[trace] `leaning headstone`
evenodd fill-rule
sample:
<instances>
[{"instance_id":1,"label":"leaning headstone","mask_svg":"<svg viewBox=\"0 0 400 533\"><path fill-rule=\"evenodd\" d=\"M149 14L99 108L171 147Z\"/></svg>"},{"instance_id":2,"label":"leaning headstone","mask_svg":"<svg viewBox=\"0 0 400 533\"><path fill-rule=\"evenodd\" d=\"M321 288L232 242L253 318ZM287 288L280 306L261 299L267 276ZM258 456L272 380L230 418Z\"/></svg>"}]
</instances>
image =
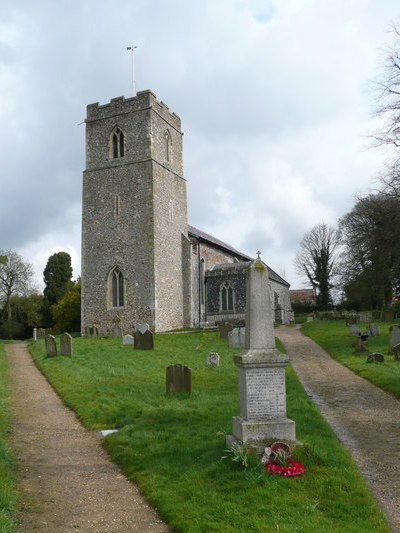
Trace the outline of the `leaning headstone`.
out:
<instances>
[{"instance_id":1,"label":"leaning headstone","mask_svg":"<svg viewBox=\"0 0 400 533\"><path fill-rule=\"evenodd\" d=\"M167 394L182 393L191 393L191 380L192 370L188 367L184 365L178 364L167 366L166 373L166 390Z\"/></svg>"},{"instance_id":2,"label":"leaning headstone","mask_svg":"<svg viewBox=\"0 0 400 533\"><path fill-rule=\"evenodd\" d=\"M393 351L393 347L398 344L400 343L400 327L397 325L391 325L389 329L389 345L388 352L390 355Z\"/></svg>"},{"instance_id":3,"label":"leaning headstone","mask_svg":"<svg viewBox=\"0 0 400 533\"><path fill-rule=\"evenodd\" d=\"M64 356L71 356L72 354L72 338L70 334L66 333L63 333L65 334L60 335L60 354Z\"/></svg>"},{"instance_id":4,"label":"leaning headstone","mask_svg":"<svg viewBox=\"0 0 400 533\"><path fill-rule=\"evenodd\" d=\"M354 352L352 353L358 354L367 353L368 351L368 345L366 340L363 340L363 337L360 335L357 339L357 340L354 346Z\"/></svg>"},{"instance_id":5,"label":"leaning headstone","mask_svg":"<svg viewBox=\"0 0 400 533\"><path fill-rule=\"evenodd\" d=\"M349 331L349 335L352 336L358 336L360 333L361 332L360 327L355 324L354 324L350 326Z\"/></svg>"},{"instance_id":6,"label":"leaning headstone","mask_svg":"<svg viewBox=\"0 0 400 533\"><path fill-rule=\"evenodd\" d=\"M139 332L141 331L136 331L134 334L134 347L135 349L146 350L152 350L154 347L153 333L149 330L148 330L143 333Z\"/></svg>"},{"instance_id":7,"label":"leaning headstone","mask_svg":"<svg viewBox=\"0 0 400 533\"><path fill-rule=\"evenodd\" d=\"M376 324L370 324L367 329L369 336L378 336L380 335L379 328Z\"/></svg>"},{"instance_id":8,"label":"leaning headstone","mask_svg":"<svg viewBox=\"0 0 400 533\"><path fill-rule=\"evenodd\" d=\"M219 331L221 340L222 339L227 339L228 337L229 332L232 331L233 327L232 324L228 323L224 323L224 324L219 325Z\"/></svg>"},{"instance_id":9,"label":"leaning headstone","mask_svg":"<svg viewBox=\"0 0 400 533\"><path fill-rule=\"evenodd\" d=\"M218 367L220 358L218 353L216 352L210 352L207 357L206 362L206 366L209 367Z\"/></svg>"},{"instance_id":10,"label":"leaning headstone","mask_svg":"<svg viewBox=\"0 0 400 533\"><path fill-rule=\"evenodd\" d=\"M57 347L55 337L51 335L47 335L45 339L46 351L47 357L53 357L57 356Z\"/></svg>"},{"instance_id":11,"label":"leaning headstone","mask_svg":"<svg viewBox=\"0 0 400 533\"><path fill-rule=\"evenodd\" d=\"M380 362L384 362L384 355L380 353L376 352L372 353L370 353L367 358L366 363Z\"/></svg>"},{"instance_id":12,"label":"leaning headstone","mask_svg":"<svg viewBox=\"0 0 400 533\"><path fill-rule=\"evenodd\" d=\"M394 356L395 361L400 361L400 344L396 344L398 345L394 345L392 349L392 352Z\"/></svg>"},{"instance_id":13,"label":"leaning headstone","mask_svg":"<svg viewBox=\"0 0 400 533\"><path fill-rule=\"evenodd\" d=\"M229 347L236 348L244 348L245 344L245 329L244 327L241 327L237 328L233 328L228 334L228 339Z\"/></svg>"},{"instance_id":14,"label":"leaning headstone","mask_svg":"<svg viewBox=\"0 0 400 533\"><path fill-rule=\"evenodd\" d=\"M36 341L37 341L37 328L35 328L37 327L33 328L33 340Z\"/></svg>"},{"instance_id":15,"label":"leaning headstone","mask_svg":"<svg viewBox=\"0 0 400 533\"><path fill-rule=\"evenodd\" d=\"M131 335L128 334L123 336L122 343L124 345L132 345L134 343L134 339L132 335Z\"/></svg>"},{"instance_id":16,"label":"leaning headstone","mask_svg":"<svg viewBox=\"0 0 400 533\"><path fill-rule=\"evenodd\" d=\"M113 337L122 337L123 333L122 334L122 329L120 323L121 320L119 316L115 316L113 319L112 334Z\"/></svg>"},{"instance_id":17,"label":"leaning headstone","mask_svg":"<svg viewBox=\"0 0 400 533\"><path fill-rule=\"evenodd\" d=\"M288 356L280 353L276 350L273 323L274 315L267 267L259 257L248 265L246 276L246 332L245 345L246 351L234 357L234 361L238 369L240 415L233 417L232 423L233 429L233 435L226 436L226 445L230 447L236 444L247 444L257 451L261 451L273 441L295 441L295 422L287 418L286 413L285 369L289 360Z\"/></svg>"}]
</instances>

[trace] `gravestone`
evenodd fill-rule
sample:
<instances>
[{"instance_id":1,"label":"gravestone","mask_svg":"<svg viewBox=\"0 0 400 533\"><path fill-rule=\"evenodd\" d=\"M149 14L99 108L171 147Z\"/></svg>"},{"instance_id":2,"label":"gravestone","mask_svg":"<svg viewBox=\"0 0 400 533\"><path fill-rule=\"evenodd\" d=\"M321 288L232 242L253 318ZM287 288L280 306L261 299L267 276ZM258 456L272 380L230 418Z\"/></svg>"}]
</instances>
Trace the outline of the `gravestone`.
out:
<instances>
[{"instance_id":1,"label":"gravestone","mask_svg":"<svg viewBox=\"0 0 400 533\"><path fill-rule=\"evenodd\" d=\"M47 335L45 338L46 351L47 357L53 357L57 356L57 347L55 337L51 335Z\"/></svg>"},{"instance_id":2,"label":"gravestone","mask_svg":"<svg viewBox=\"0 0 400 533\"><path fill-rule=\"evenodd\" d=\"M367 358L366 363L380 362L384 362L384 355L380 353L376 352L372 353L370 353Z\"/></svg>"},{"instance_id":3,"label":"gravestone","mask_svg":"<svg viewBox=\"0 0 400 533\"><path fill-rule=\"evenodd\" d=\"M132 345L134 343L134 339L132 335L131 335L128 334L123 336L122 343L124 345Z\"/></svg>"},{"instance_id":4,"label":"gravestone","mask_svg":"<svg viewBox=\"0 0 400 533\"><path fill-rule=\"evenodd\" d=\"M295 441L295 422L287 418L286 413L285 369L289 360L287 355L278 353L276 349L273 324L274 312L270 295L270 287L267 267L259 257L248 265L246 276L246 317L245 350L242 354L234 356L234 361L238 369L238 380L240 415L232 418L233 434L226 437L226 444L230 447L235 444L247 444L256 451L260 452L274 440L279 441Z\"/></svg>"},{"instance_id":5,"label":"gravestone","mask_svg":"<svg viewBox=\"0 0 400 533\"><path fill-rule=\"evenodd\" d=\"M191 382L192 370L188 367L184 365L178 364L167 366L166 373L166 390L167 394L184 393L191 393Z\"/></svg>"},{"instance_id":6,"label":"gravestone","mask_svg":"<svg viewBox=\"0 0 400 533\"><path fill-rule=\"evenodd\" d=\"M123 333L122 334L122 329L120 324L121 320L119 316L115 316L113 319L112 334L113 337L122 337Z\"/></svg>"},{"instance_id":7,"label":"gravestone","mask_svg":"<svg viewBox=\"0 0 400 533\"><path fill-rule=\"evenodd\" d=\"M245 344L245 329L244 327L241 327L237 328L233 328L228 334L228 341L229 347L236 348L244 348Z\"/></svg>"},{"instance_id":8,"label":"gravestone","mask_svg":"<svg viewBox=\"0 0 400 533\"><path fill-rule=\"evenodd\" d=\"M152 350L154 347L153 333L149 330L147 330L144 332L136 331L134 334L134 347L135 349L146 350Z\"/></svg>"},{"instance_id":9,"label":"gravestone","mask_svg":"<svg viewBox=\"0 0 400 533\"><path fill-rule=\"evenodd\" d=\"M227 339L228 337L229 332L231 332L233 328L232 324L228 323L223 323L225 324L220 324L219 327L220 339Z\"/></svg>"},{"instance_id":10,"label":"gravestone","mask_svg":"<svg viewBox=\"0 0 400 533\"><path fill-rule=\"evenodd\" d=\"M389 354L393 353L393 347L398 344L400 343L400 327L397 325L391 325L389 329L389 345L388 352Z\"/></svg>"},{"instance_id":11,"label":"gravestone","mask_svg":"<svg viewBox=\"0 0 400 533\"><path fill-rule=\"evenodd\" d=\"M33 328L33 340L36 341L37 341L37 328L35 328L37 327Z\"/></svg>"},{"instance_id":12,"label":"gravestone","mask_svg":"<svg viewBox=\"0 0 400 533\"><path fill-rule=\"evenodd\" d=\"M393 321L394 317L394 312L391 310L385 310L383 311L382 312L382 320L385 322L389 322Z\"/></svg>"},{"instance_id":13,"label":"gravestone","mask_svg":"<svg viewBox=\"0 0 400 533\"><path fill-rule=\"evenodd\" d=\"M357 340L354 346L354 352L352 353L358 354L367 353L368 351L368 345L366 339L364 342L362 339L361 334L357 339Z\"/></svg>"},{"instance_id":14,"label":"gravestone","mask_svg":"<svg viewBox=\"0 0 400 533\"><path fill-rule=\"evenodd\" d=\"M70 334L66 333L60 335L60 354L64 356L72 356L72 338Z\"/></svg>"},{"instance_id":15,"label":"gravestone","mask_svg":"<svg viewBox=\"0 0 400 533\"><path fill-rule=\"evenodd\" d=\"M358 315L348 315L346 319L346 324L347 326L351 326L355 324L357 324L358 320Z\"/></svg>"},{"instance_id":16,"label":"gravestone","mask_svg":"<svg viewBox=\"0 0 400 533\"><path fill-rule=\"evenodd\" d=\"M140 324L136 324L135 330L140 332L140 333L144 334L145 332L150 330L150 328L149 324L145 323L138 323Z\"/></svg>"},{"instance_id":17,"label":"gravestone","mask_svg":"<svg viewBox=\"0 0 400 533\"><path fill-rule=\"evenodd\" d=\"M46 335L46 329L44 328L38 328L37 334L39 339L40 338L47 336Z\"/></svg>"},{"instance_id":18,"label":"gravestone","mask_svg":"<svg viewBox=\"0 0 400 533\"><path fill-rule=\"evenodd\" d=\"M92 337L97 337L98 335L98 328L95 326L85 326L85 333L84 331L85 336Z\"/></svg>"},{"instance_id":19,"label":"gravestone","mask_svg":"<svg viewBox=\"0 0 400 533\"><path fill-rule=\"evenodd\" d=\"M360 333L361 332L360 327L355 324L354 324L350 326L349 331L349 335L352 336L358 336Z\"/></svg>"},{"instance_id":20,"label":"gravestone","mask_svg":"<svg viewBox=\"0 0 400 533\"><path fill-rule=\"evenodd\" d=\"M373 337L374 336L379 336L380 332L379 331L379 327L375 324L370 324L367 329L368 334Z\"/></svg>"},{"instance_id":21,"label":"gravestone","mask_svg":"<svg viewBox=\"0 0 400 533\"><path fill-rule=\"evenodd\" d=\"M394 356L395 361L400 361L400 344L393 345L392 352Z\"/></svg>"},{"instance_id":22,"label":"gravestone","mask_svg":"<svg viewBox=\"0 0 400 533\"><path fill-rule=\"evenodd\" d=\"M214 352L210 352L207 357L206 362L206 366L209 367L218 367L220 358L218 353Z\"/></svg>"}]
</instances>

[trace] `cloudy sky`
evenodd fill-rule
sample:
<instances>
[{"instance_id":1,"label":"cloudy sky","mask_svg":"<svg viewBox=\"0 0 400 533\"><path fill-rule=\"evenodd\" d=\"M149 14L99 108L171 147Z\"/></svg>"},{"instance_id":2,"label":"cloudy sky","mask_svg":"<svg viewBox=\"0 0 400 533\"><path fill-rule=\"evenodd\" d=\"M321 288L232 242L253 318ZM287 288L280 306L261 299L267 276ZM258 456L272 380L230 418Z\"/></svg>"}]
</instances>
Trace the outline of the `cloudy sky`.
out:
<instances>
[{"instance_id":1,"label":"cloudy sky","mask_svg":"<svg viewBox=\"0 0 400 533\"><path fill-rule=\"evenodd\" d=\"M91 0L2 0L0 7L0 145L0 248L16 250L33 263L39 281L48 258L54 251L68 251L73 259L74 277L80 274L81 183L84 166L84 123L87 103L105 103L115 96L131 96L131 54L125 48L131 44L138 45L135 61L137 90L150 89L181 117L184 134L184 168L188 188L189 222L252 256L260 248L263 259L296 288L302 285L293 268L294 254L303 233L322 221L332 224L352 207L354 194L375 187L374 180L387 156L382 149L369 149L367 136L375 127L370 81L378 74L385 44L392 42L389 26L400 18L399 0Z\"/></svg>"}]
</instances>

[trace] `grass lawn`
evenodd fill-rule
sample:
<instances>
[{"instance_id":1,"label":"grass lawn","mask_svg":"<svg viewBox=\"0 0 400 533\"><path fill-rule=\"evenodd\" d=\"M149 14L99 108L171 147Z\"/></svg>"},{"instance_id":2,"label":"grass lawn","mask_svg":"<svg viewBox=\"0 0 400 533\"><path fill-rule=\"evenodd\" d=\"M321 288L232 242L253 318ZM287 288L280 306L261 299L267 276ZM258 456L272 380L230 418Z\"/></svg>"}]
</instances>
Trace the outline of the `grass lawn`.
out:
<instances>
[{"instance_id":1,"label":"grass lawn","mask_svg":"<svg viewBox=\"0 0 400 533\"><path fill-rule=\"evenodd\" d=\"M366 363L367 354L357 355L353 354L353 349L352 344L356 341L356 337L350 337L344 321L314 320L316 321L305 323L302 327L302 332L306 335L310 337L328 352L332 357L358 374L394 396L400 399L400 362L394 360L394 356L388 355L388 331L391 324L379 322L380 336L368 338L368 345L370 351L383 353L386 360L382 363ZM367 324L360 324L361 331L366 330Z\"/></svg>"},{"instance_id":2,"label":"grass lawn","mask_svg":"<svg viewBox=\"0 0 400 533\"><path fill-rule=\"evenodd\" d=\"M9 427L9 423L7 415L7 396L6 375L7 369L4 343L0 342L0 533L10 533L16 531L16 525L12 517L12 513L16 510L17 500L17 496L14 477L12 472L13 464L13 459L7 444L7 434Z\"/></svg>"},{"instance_id":3,"label":"grass lawn","mask_svg":"<svg viewBox=\"0 0 400 533\"><path fill-rule=\"evenodd\" d=\"M279 532L321 532L372 533L389 531L384 517L373 500L362 477L350 457L304 392L292 370L287 370L287 388L288 416L296 421L298 438L304 445L296 450L294 456L306 466L306 475L296 478L281 478L268 475L254 462L246 471L229 460L222 460L225 448L224 439L216 434L231 432L231 417L238 414L237 387L237 370L231 357L240 350L229 349L227 342L219 339L218 333L156 335L154 351L134 351L132 346L121 346L121 340L111 338L73 339L74 357L45 358L44 344L41 340L31 346L36 362L68 405L74 409L83 423L90 428L122 428L104 439L104 445L113 459L130 479L136 481L149 501L176 532L189 533L211 532L236 533ZM192 396L166 396L165 391L165 370L168 365L178 362L190 366L193 372ZM219 368L205 368L205 358L210 351L218 351L221 359Z\"/></svg>"}]
</instances>

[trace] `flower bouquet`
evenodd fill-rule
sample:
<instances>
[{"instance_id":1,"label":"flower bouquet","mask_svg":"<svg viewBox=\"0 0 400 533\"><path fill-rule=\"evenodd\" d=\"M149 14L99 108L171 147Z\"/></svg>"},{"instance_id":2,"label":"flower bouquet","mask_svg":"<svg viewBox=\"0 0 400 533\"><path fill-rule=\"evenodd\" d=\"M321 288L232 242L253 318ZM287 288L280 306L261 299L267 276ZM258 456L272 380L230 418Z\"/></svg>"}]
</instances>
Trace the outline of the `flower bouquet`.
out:
<instances>
[{"instance_id":1,"label":"flower bouquet","mask_svg":"<svg viewBox=\"0 0 400 533\"><path fill-rule=\"evenodd\" d=\"M294 461L291 457L290 447L286 443L280 442L275 442L269 447L265 448L265 451L261 460L267 472L286 477L301 475L305 472L304 466L301 463Z\"/></svg>"}]
</instances>

